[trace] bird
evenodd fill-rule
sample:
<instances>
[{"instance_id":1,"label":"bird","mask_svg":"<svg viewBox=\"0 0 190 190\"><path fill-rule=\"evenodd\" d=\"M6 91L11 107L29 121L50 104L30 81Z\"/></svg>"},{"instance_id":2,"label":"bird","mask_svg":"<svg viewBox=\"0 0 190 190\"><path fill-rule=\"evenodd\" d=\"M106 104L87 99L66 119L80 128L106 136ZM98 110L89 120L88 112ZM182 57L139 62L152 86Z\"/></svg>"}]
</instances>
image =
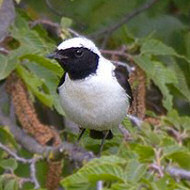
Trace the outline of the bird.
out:
<instances>
[{"instance_id":1,"label":"bird","mask_svg":"<svg viewBox=\"0 0 190 190\"><path fill-rule=\"evenodd\" d=\"M128 81L129 77L129 74L125 66L116 64L105 58L92 40L82 36L67 39L59 44L54 52L48 55L48 58L55 59L63 69L64 73L60 80L57 89L60 99L61 105L65 113L66 117L81 127L81 132L78 138L78 142L87 128L90 130L90 137L97 139L102 139L100 147L100 152L102 151L104 142L107 139L112 139L113 137L112 129L119 126L119 125L126 116L126 114L133 100L131 88Z\"/></svg>"}]
</instances>

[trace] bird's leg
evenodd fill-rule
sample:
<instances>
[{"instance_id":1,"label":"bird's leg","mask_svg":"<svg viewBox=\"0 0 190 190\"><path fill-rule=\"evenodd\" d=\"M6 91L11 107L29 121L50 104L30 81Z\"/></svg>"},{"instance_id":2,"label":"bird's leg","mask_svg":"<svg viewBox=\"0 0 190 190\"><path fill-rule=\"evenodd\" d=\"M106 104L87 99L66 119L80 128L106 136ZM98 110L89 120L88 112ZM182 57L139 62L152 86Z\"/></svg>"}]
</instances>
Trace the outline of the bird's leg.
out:
<instances>
[{"instance_id":1,"label":"bird's leg","mask_svg":"<svg viewBox=\"0 0 190 190\"><path fill-rule=\"evenodd\" d=\"M101 156L101 152L102 152L105 140L107 137L109 133L109 130L105 130L107 131L104 131L104 136L101 142L100 148L98 154L99 158Z\"/></svg>"},{"instance_id":2,"label":"bird's leg","mask_svg":"<svg viewBox=\"0 0 190 190\"><path fill-rule=\"evenodd\" d=\"M84 133L86 129L84 128L83 128L80 133L78 137L77 142L79 142Z\"/></svg>"}]
</instances>

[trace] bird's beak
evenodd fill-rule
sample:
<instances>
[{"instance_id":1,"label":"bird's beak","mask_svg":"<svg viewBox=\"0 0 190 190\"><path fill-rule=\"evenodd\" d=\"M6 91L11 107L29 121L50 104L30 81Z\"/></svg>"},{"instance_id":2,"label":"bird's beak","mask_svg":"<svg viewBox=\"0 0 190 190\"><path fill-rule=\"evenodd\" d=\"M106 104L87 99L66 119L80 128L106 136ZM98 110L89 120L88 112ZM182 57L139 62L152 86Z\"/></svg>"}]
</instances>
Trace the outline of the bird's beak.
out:
<instances>
[{"instance_id":1,"label":"bird's beak","mask_svg":"<svg viewBox=\"0 0 190 190\"><path fill-rule=\"evenodd\" d=\"M46 57L47 58L51 59L55 59L56 55L56 52L52 52L54 53L47 54Z\"/></svg>"},{"instance_id":2,"label":"bird's beak","mask_svg":"<svg viewBox=\"0 0 190 190\"><path fill-rule=\"evenodd\" d=\"M66 59L69 57L59 54L58 52L55 52L51 53L45 56L48 58L51 59L63 60L61 59Z\"/></svg>"}]
</instances>

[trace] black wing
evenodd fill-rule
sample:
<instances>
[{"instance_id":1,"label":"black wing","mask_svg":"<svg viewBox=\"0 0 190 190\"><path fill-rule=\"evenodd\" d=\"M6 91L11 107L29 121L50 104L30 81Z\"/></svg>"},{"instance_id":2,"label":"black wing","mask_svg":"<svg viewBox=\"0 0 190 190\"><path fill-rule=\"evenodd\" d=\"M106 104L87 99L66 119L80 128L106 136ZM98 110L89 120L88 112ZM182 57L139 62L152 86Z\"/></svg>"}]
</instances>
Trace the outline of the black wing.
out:
<instances>
[{"instance_id":1,"label":"black wing","mask_svg":"<svg viewBox=\"0 0 190 190\"><path fill-rule=\"evenodd\" d=\"M127 95L129 98L130 105L131 105L133 100L132 91L130 85L128 81L129 77L129 73L127 69L128 68L122 65L116 65L114 64L116 67L114 71L116 77L118 82L119 82L119 83L123 88L127 94Z\"/></svg>"},{"instance_id":2,"label":"black wing","mask_svg":"<svg viewBox=\"0 0 190 190\"><path fill-rule=\"evenodd\" d=\"M65 82L66 72L64 72L63 76L61 78L59 83L57 87L57 93L59 93L59 92L58 88Z\"/></svg>"}]
</instances>

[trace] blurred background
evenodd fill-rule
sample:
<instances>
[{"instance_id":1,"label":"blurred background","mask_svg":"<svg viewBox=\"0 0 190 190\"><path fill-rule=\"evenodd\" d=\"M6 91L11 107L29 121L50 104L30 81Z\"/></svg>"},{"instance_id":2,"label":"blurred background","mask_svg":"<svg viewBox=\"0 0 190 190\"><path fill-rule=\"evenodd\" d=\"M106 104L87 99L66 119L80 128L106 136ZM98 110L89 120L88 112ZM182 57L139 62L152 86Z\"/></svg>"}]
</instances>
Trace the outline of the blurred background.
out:
<instances>
[{"instance_id":1,"label":"blurred background","mask_svg":"<svg viewBox=\"0 0 190 190\"><path fill-rule=\"evenodd\" d=\"M55 190L59 189L72 190L122 190L127 189L140 190L186 190L190 189L190 140L190 5L190 0L90 0L0 0L0 150L0 190L16 190L20 189L27 190L37 189L42 190ZM134 100L129 113L134 117L124 119L122 134L117 128L113 129L114 138L106 142L101 158L93 160L87 163L86 156L89 152L98 153L100 141L91 139L87 132L76 149L76 141L79 130L78 126L67 120L59 102L59 97L56 91L58 83L64 72L55 61L47 59L46 55L51 52L64 40L78 35L82 35L94 41L104 56L118 64L123 64L128 68L129 76L129 81L132 87ZM63 142L67 150L58 159L52 152L44 155L36 149L36 142L40 146L52 148ZM15 132L15 129L20 129L21 133ZM29 140L32 137L35 142Z\"/></svg>"}]
</instances>

